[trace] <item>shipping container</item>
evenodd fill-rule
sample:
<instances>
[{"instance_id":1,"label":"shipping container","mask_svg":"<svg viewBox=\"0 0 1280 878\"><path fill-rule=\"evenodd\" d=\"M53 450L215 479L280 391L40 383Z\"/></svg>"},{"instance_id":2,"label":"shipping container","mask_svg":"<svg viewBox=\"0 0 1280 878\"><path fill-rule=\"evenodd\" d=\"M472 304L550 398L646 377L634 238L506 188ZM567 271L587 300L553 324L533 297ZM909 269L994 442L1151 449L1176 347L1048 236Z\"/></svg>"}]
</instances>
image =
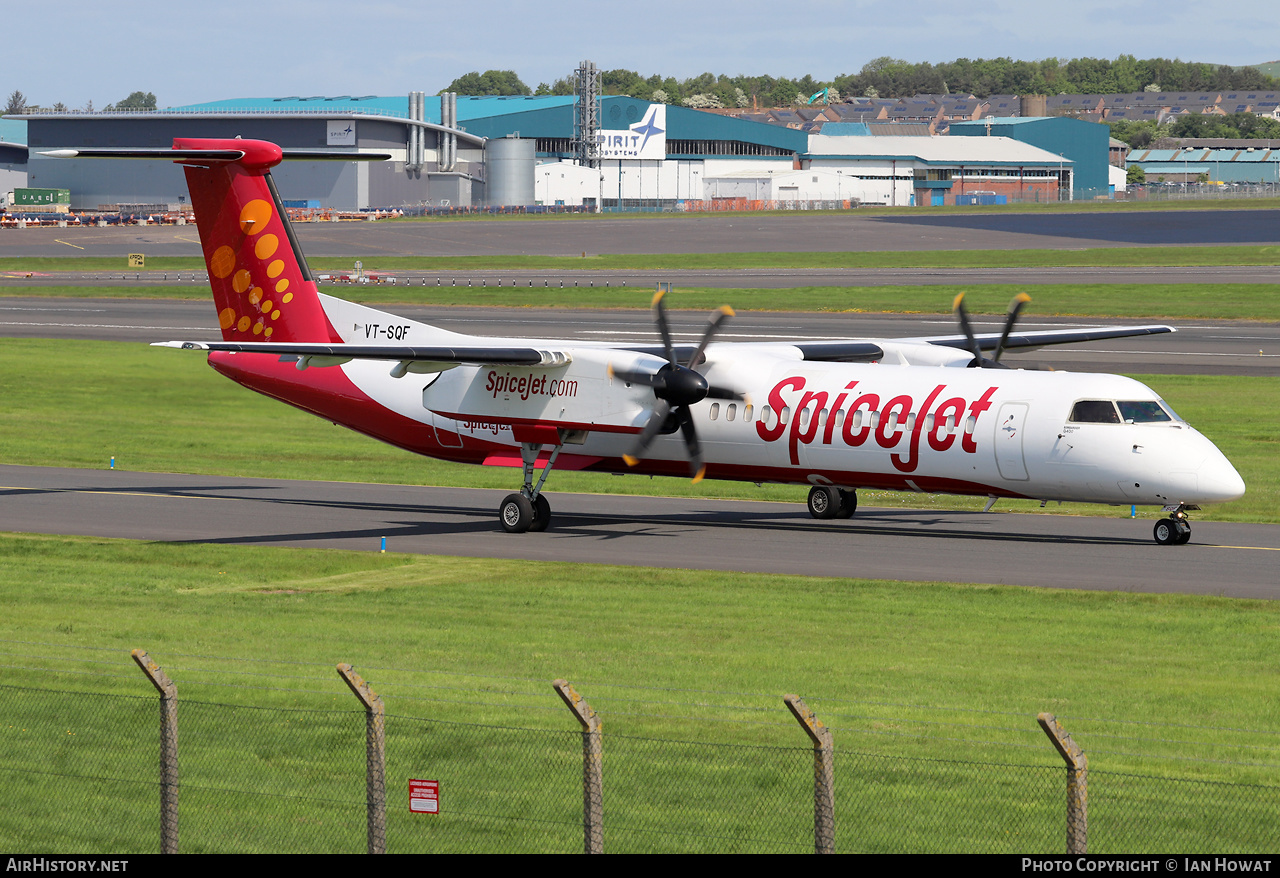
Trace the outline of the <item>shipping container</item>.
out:
<instances>
[{"instance_id":1,"label":"shipping container","mask_svg":"<svg viewBox=\"0 0 1280 878\"><path fill-rule=\"evenodd\" d=\"M70 204L70 189L20 188L14 188L12 202L15 206L38 205Z\"/></svg>"}]
</instances>

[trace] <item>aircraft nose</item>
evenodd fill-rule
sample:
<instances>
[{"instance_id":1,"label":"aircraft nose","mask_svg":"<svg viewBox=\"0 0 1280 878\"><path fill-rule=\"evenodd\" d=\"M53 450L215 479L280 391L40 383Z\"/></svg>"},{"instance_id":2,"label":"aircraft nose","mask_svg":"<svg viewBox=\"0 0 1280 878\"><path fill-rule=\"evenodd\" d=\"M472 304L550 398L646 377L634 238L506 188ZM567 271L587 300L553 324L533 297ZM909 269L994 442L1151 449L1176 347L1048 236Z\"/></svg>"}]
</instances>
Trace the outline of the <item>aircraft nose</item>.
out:
<instances>
[{"instance_id":1,"label":"aircraft nose","mask_svg":"<svg viewBox=\"0 0 1280 878\"><path fill-rule=\"evenodd\" d=\"M1197 476L1200 493L1207 502L1224 502L1237 499L1243 496L1246 490L1244 481L1227 458L1215 449L1213 453L1209 454L1198 469Z\"/></svg>"}]
</instances>

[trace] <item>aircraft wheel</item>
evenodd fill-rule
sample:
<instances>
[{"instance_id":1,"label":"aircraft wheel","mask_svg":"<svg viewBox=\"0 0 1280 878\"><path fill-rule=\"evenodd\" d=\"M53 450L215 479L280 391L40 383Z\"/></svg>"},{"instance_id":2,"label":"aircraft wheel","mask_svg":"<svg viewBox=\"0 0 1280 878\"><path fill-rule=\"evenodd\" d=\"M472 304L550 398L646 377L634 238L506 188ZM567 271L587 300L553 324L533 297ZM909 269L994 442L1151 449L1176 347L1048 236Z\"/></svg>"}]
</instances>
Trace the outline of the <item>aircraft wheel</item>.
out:
<instances>
[{"instance_id":1,"label":"aircraft wheel","mask_svg":"<svg viewBox=\"0 0 1280 878\"><path fill-rule=\"evenodd\" d=\"M858 505L856 491L839 489L840 504L837 517L844 519L852 518L855 513Z\"/></svg>"},{"instance_id":2,"label":"aircraft wheel","mask_svg":"<svg viewBox=\"0 0 1280 878\"><path fill-rule=\"evenodd\" d=\"M1180 531L1175 544L1178 545L1183 545L1189 542L1191 535L1191 531L1188 525L1185 530Z\"/></svg>"},{"instance_id":3,"label":"aircraft wheel","mask_svg":"<svg viewBox=\"0 0 1280 878\"><path fill-rule=\"evenodd\" d=\"M814 486L809 492L807 502L809 512L814 519L831 519L837 516L841 507L841 499L839 491L835 488L824 486Z\"/></svg>"},{"instance_id":4,"label":"aircraft wheel","mask_svg":"<svg viewBox=\"0 0 1280 878\"><path fill-rule=\"evenodd\" d=\"M523 494L509 494L502 502L499 511L500 522L504 530L509 533L522 533L527 531L532 527L534 520L534 511L533 504Z\"/></svg>"},{"instance_id":5,"label":"aircraft wheel","mask_svg":"<svg viewBox=\"0 0 1280 878\"><path fill-rule=\"evenodd\" d=\"M1170 518L1166 518L1156 522L1153 529L1153 535L1156 542L1161 545L1173 545L1178 544L1181 535L1176 522Z\"/></svg>"},{"instance_id":6,"label":"aircraft wheel","mask_svg":"<svg viewBox=\"0 0 1280 878\"><path fill-rule=\"evenodd\" d=\"M543 494L538 494L533 503L533 519L529 529L530 532L543 532L548 528L551 516L551 511L549 503Z\"/></svg>"}]
</instances>

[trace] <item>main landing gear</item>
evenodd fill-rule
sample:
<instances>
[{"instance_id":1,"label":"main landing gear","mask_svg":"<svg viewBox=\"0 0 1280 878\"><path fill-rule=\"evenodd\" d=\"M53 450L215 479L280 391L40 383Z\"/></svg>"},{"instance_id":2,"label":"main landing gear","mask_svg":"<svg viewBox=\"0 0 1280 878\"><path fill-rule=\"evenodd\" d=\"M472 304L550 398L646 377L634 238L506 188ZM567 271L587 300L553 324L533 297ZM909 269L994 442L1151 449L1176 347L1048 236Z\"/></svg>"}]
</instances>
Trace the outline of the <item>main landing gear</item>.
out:
<instances>
[{"instance_id":1,"label":"main landing gear","mask_svg":"<svg viewBox=\"0 0 1280 878\"><path fill-rule=\"evenodd\" d=\"M1184 545L1190 540L1191 532L1190 524L1186 513L1190 510L1199 509L1195 506L1182 504L1175 506L1166 506L1162 511L1170 513L1169 517L1157 521L1153 529L1153 535L1156 542L1161 545Z\"/></svg>"},{"instance_id":2,"label":"main landing gear","mask_svg":"<svg viewBox=\"0 0 1280 878\"><path fill-rule=\"evenodd\" d=\"M548 528L551 516L550 506L541 490L563 446L555 445L536 485L533 484L533 474L541 444L521 443L523 469L523 485L520 492L511 494L504 498L499 508L499 519L502 527L507 533L541 532Z\"/></svg>"},{"instance_id":3,"label":"main landing gear","mask_svg":"<svg viewBox=\"0 0 1280 878\"><path fill-rule=\"evenodd\" d=\"M854 490L841 489L833 486L816 486L810 489L807 502L808 509L812 517L818 519L851 518L857 509L857 496Z\"/></svg>"}]
</instances>

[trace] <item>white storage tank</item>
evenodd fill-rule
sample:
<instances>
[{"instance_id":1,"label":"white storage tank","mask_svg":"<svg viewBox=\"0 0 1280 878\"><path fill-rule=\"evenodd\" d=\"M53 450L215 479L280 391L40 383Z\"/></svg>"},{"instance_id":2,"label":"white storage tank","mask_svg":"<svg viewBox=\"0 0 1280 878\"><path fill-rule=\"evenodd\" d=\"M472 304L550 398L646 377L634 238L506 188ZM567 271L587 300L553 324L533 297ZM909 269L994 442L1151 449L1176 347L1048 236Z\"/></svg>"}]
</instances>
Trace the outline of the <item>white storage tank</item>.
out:
<instances>
[{"instance_id":1,"label":"white storage tank","mask_svg":"<svg viewBox=\"0 0 1280 878\"><path fill-rule=\"evenodd\" d=\"M526 206L534 204L535 140L513 137L488 139L485 144L487 203L491 206Z\"/></svg>"}]
</instances>

